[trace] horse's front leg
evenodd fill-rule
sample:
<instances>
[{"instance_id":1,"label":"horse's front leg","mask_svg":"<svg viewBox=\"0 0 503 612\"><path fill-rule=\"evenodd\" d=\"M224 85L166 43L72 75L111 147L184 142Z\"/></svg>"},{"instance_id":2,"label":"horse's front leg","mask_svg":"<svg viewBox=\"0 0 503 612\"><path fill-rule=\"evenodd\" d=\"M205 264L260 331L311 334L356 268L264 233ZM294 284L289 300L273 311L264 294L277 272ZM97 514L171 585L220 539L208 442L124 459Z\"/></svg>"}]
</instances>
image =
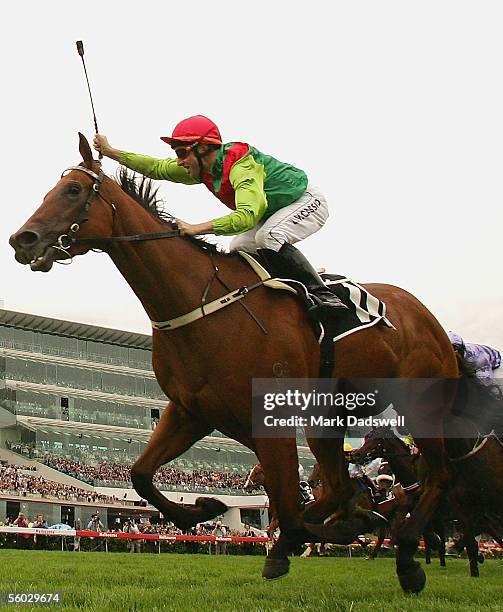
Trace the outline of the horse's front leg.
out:
<instances>
[{"instance_id":1,"label":"horse's front leg","mask_svg":"<svg viewBox=\"0 0 503 612\"><path fill-rule=\"evenodd\" d=\"M287 574L289 569L288 555L292 553L296 547L311 538L306 536L301 515L300 488L299 481L297 448L295 439L256 439L256 453L262 466L265 478L265 487L271 504L279 521L280 535L267 556L262 574L264 579L271 580L279 578Z\"/></svg>"},{"instance_id":2,"label":"horse's front leg","mask_svg":"<svg viewBox=\"0 0 503 612\"><path fill-rule=\"evenodd\" d=\"M374 547L370 553L366 558L368 560L375 560L379 554L383 544L386 534L386 530L383 526L377 530L377 540Z\"/></svg>"},{"instance_id":3,"label":"horse's front leg","mask_svg":"<svg viewBox=\"0 0 503 612\"><path fill-rule=\"evenodd\" d=\"M198 498L194 508L185 508L167 499L153 484L153 478L156 471L159 467L184 453L197 441L210 433L213 428L206 423L202 417L191 414L185 409L173 403L169 402L161 417L159 423L153 432L145 450L132 466L131 477L133 485L137 493L157 508L165 517L179 528L185 530L194 525L211 519L221 514L227 510L227 506L218 500L210 498Z\"/></svg>"},{"instance_id":4,"label":"horse's front leg","mask_svg":"<svg viewBox=\"0 0 503 612\"><path fill-rule=\"evenodd\" d=\"M443 439L417 439L416 442L428 466L428 473L423 492L409 519L403 524L396 534L396 542L398 547L396 557L397 576L404 591L417 593L423 589L426 581L426 577L419 563L413 560L419 543L419 535L424 532L425 527L437 508L440 500L446 489L450 479L450 474Z\"/></svg>"}]
</instances>

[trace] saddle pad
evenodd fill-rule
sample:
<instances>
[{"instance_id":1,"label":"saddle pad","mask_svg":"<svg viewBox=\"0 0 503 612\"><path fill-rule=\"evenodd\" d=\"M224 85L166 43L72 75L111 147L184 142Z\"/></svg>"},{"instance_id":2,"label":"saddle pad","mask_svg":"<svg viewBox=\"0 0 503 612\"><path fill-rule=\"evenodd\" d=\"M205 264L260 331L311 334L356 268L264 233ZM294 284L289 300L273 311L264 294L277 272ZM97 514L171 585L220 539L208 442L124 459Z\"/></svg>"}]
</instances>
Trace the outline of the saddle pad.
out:
<instances>
[{"instance_id":1,"label":"saddle pad","mask_svg":"<svg viewBox=\"0 0 503 612\"><path fill-rule=\"evenodd\" d=\"M328 286L348 308L348 310L342 309L339 316L334 320L330 330L330 339L334 342L354 332L374 325L381 322L390 328L395 329L393 325L386 317L386 306L383 302L371 294L363 287L344 276L322 273L321 277ZM240 255L247 261L267 287L280 290L286 290L297 294L300 286L306 292L305 287L296 281L291 281L287 279L273 279L256 256L239 250ZM325 335L325 329L322 323L317 323L320 344Z\"/></svg>"},{"instance_id":2,"label":"saddle pad","mask_svg":"<svg viewBox=\"0 0 503 612\"><path fill-rule=\"evenodd\" d=\"M386 304L368 292L365 288L344 276L322 273L321 276L325 283L330 289L348 307L348 311L342 311L341 316L336 318L334 322L335 330L335 334L334 341L346 336L354 332L371 326L381 322L387 326L394 329L393 325L386 317Z\"/></svg>"}]
</instances>

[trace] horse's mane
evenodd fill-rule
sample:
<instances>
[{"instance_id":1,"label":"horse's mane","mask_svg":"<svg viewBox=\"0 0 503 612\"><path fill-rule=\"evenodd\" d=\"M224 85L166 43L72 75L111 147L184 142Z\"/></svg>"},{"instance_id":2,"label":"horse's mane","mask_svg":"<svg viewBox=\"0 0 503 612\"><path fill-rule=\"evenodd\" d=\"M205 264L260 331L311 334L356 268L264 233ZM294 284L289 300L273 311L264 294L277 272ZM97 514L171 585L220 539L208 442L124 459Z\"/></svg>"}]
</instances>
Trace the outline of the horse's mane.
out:
<instances>
[{"instance_id":1,"label":"horse's mane","mask_svg":"<svg viewBox=\"0 0 503 612\"><path fill-rule=\"evenodd\" d=\"M155 218L170 227L170 229L176 229L175 217L164 209L164 201L157 196L158 191L158 187L154 187L153 181L146 177L129 171L124 167L120 167L117 177L113 179L120 186L122 190L139 204ZM227 254L219 248L219 246L201 238L191 236L185 238L201 249L212 253Z\"/></svg>"}]
</instances>

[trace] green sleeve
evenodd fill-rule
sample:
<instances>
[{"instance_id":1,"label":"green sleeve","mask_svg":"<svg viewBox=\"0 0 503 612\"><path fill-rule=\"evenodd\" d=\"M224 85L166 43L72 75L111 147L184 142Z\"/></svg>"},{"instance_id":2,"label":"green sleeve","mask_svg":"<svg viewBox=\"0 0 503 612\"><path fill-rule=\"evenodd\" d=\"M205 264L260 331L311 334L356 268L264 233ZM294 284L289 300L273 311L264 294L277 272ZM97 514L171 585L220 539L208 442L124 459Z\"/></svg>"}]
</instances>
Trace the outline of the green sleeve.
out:
<instances>
[{"instance_id":1,"label":"green sleeve","mask_svg":"<svg viewBox=\"0 0 503 612\"><path fill-rule=\"evenodd\" d=\"M265 174L263 165L256 162L251 155L247 155L233 164L229 176L230 181L235 193L235 204L236 208L231 214L212 220L215 235L230 235L239 234L254 228L266 212L267 206L267 199L264 189Z\"/></svg>"},{"instance_id":2,"label":"green sleeve","mask_svg":"<svg viewBox=\"0 0 503 612\"><path fill-rule=\"evenodd\" d=\"M189 185L199 184L200 180L191 178L185 168L177 165L176 159L168 159L160 160L152 157L126 152L121 152L119 159L119 163L126 166L132 170L150 178L158 180L166 180L177 183L181 183Z\"/></svg>"}]
</instances>

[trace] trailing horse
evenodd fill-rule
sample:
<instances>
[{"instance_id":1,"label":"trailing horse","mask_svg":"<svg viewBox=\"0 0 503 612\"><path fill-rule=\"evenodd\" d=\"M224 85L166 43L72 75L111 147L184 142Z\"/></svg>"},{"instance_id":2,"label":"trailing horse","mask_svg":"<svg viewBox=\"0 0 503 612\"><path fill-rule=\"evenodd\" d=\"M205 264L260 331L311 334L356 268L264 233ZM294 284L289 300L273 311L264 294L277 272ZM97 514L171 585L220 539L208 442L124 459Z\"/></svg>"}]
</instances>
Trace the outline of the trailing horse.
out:
<instances>
[{"instance_id":1,"label":"trailing horse","mask_svg":"<svg viewBox=\"0 0 503 612\"><path fill-rule=\"evenodd\" d=\"M288 553L302 541L340 541L374 528L380 519L368 511L327 526L322 521L338 509L343 519L352 491L340 437L315 438L306 430L308 445L323 469L323 494L310 510L308 524L303 516L298 493L298 459L295 439L254 437L252 429L252 378L275 378L279 369L287 369L291 378L317 378L320 361L320 346L304 310L295 295L266 289L243 257L221 253L205 242L180 237L173 223L161 217L146 182L139 191L124 173L120 184L104 175L84 136L80 135L81 164L68 169L27 222L10 239L17 260L37 271L49 271L55 261L83 254L94 248L105 250L140 300L153 325L152 358L157 381L170 400L146 448L132 467L132 481L137 492L160 510L165 517L183 529L215 517L226 509L223 503L203 497L190 509L167 500L152 483L157 468L179 456L215 428L255 451L265 472L267 494L277 510L282 534L266 559L263 574L268 580L288 573ZM367 378L418 378L457 379L458 367L450 341L437 320L415 297L398 287L373 283L366 288L387 305L387 315L396 328L374 325L337 341L337 357L333 376L346 379ZM432 399L427 393L407 403L407 424L429 466L429 477L411 516L397 535L397 574L404 590L418 592L425 585L425 574L414 558L420 532L433 514L450 478L442 424L453 408L454 391ZM208 316L204 306L230 293L234 298L231 305ZM418 434L426 424L435 429L436 436L419 438ZM166 331L159 329L167 320L181 324Z\"/></svg>"},{"instance_id":2,"label":"trailing horse","mask_svg":"<svg viewBox=\"0 0 503 612\"><path fill-rule=\"evenodd\" d=\"M441 564L445 566L445 558L442 564L442 555L445 556L445 540L443 524L452 513L459 520L463 534L462 543L468 554L471 575L475 577L479 575L478 564L480 557L475 536L484 531L490 534L503 546L497 526L503 519L503 447L496 437L492 436L479 437L475 430L473 439L451 438L446 441L452 463L453 479L444 499L429 524L430 530L438 535L441 541ZM411 455L409 447L388 428L377 428L367 435L361 447L352 451L351 457L354 462L364 464L378 457L383 457L388 461L398 481L409 499L403 504L405 512L415 504L427 475L428 468L421 455ZM430 536L426 533L427 550ZM455 419L450 422L451 434ZM463 432L467 425L463 422Z\"/></svg>"}]
</instances>

